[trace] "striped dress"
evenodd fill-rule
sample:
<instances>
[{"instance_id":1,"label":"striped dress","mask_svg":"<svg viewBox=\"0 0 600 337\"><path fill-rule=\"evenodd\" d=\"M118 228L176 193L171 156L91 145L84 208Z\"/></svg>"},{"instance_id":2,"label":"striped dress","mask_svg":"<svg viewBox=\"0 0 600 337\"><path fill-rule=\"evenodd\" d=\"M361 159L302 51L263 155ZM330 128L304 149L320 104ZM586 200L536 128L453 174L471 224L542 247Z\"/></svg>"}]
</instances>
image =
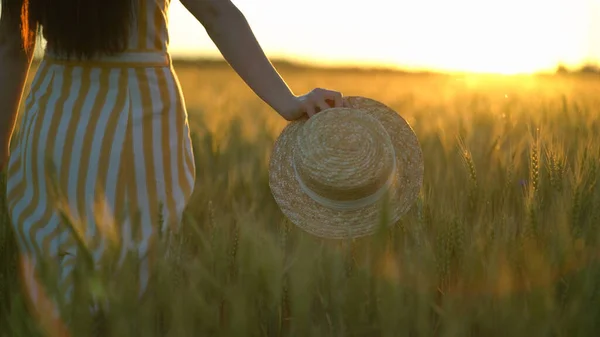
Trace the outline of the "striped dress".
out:
<instances>
[{"instance_id":1,"label":"striped dress","mask_svg":"<svg viewBox=\"0 0 600 337\"><path fill-rule=\"evenodd\" d=\"M159 230L178 227L195 182L195 166L184 99L168 53L167 13L170 0L141 0L128 50L117 56L100 58L82 63L61 58L52 53L52 46L47 46L45 55L35 75L15 137L8 167L7 199L9 211L21 252L33 262L24 274L33 304L40 298L37 286L32 282L40 257L57 260L61 268L59 286L69 298L73 289L71 274L78 249L77 242L60 215L65 213L83 235L95 261L99 261L112 240L118 238L122 244L119 255L122 259L127 251L136 251L143 260L139 273L140 295L145 291L148 279L149 258Z\"/></svg>"}]
</instances>

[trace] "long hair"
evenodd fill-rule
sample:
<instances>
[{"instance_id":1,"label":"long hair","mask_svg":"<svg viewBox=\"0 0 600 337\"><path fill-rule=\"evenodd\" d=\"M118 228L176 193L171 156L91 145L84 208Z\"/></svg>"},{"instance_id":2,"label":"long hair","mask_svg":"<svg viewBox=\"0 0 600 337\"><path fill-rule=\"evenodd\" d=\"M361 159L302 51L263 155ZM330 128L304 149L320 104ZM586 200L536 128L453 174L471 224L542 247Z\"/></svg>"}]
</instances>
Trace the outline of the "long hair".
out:
<instances>
[{"instance_id":1,"label":"long hair","mask_svg":"<svg viewBox=\"0 0 600 337\"><path fill-rule=\"evenodd\" d=\"M35 44L33 39L41 32L52 50L68 57L75 57L81 59L89 58L98 55L110 55L124 50L127 46L136 0L2 0L2 19L18 20L20 24L21 36L24 48L29 54Z\"/></svg>"}]
</instances>

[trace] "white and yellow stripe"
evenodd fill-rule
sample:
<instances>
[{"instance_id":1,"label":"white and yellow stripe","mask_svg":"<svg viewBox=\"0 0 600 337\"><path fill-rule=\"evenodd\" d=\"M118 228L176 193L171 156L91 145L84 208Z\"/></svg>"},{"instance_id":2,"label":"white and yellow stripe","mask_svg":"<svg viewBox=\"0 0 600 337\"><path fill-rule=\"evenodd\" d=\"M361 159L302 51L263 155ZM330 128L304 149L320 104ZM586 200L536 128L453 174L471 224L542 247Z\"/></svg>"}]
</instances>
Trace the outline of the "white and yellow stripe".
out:
<instances>
[{"instance_id":1,"label":"white and yellow stripe","mask_svg":"<svg viewBox=\"0 0 600 337\"><path fill-rule=\"evenodd\" d=\"M136 29L130 38L129 43L129 49L138 51L157 50L162 50L166 52L169 40L167 25L168 25L168 8L171 0L144 0L139 2L139 4Z\"/></svg>"},{"instance_id":2,"label":"white and yellow stripe","mask_svg":"<svg viewBox=\"0 0 600 337\"><path fill-rule=\"evenodd\" d=\"M184 100L166 48L168 41L166 25L168 0L144 0L139 11L136 34L131 39L131 50L118 56L82 63L59 59L49 54L42 61L33 81L9 163L7 194L9 212L22 253L36 261L39 256L59 259L63 268L60 285L68 294L72 289L70 278L77 244L61 221L50 181L50 161L56 170L54 177L72 217L83 225L94 259L100 261L108 242L100 232L105 224L99 221L97 197L101 195L110 215L123 216L122 221L115 224L123 247L120 253L123 258L127 249L137 249L141 258L151 254L151 248L159 229L158 223L161 212L165 221L163 228L178 227L184 210L191 195L195 179L195 167ZM140 269L140 293L144 292L148 279L148 258ZM31 298L35 305L37 289L30 289ZM58 255L63 251L70 253L61 259Z\"/></svg>"}]
</instances>

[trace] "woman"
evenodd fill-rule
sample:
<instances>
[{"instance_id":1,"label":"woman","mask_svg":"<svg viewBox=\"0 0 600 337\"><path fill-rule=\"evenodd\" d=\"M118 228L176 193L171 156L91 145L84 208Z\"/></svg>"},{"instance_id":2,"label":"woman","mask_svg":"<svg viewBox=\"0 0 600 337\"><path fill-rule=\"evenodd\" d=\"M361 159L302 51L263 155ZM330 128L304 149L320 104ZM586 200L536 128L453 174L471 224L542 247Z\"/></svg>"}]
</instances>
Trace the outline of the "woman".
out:
<instances>
[{"instance_id":1,"label":"woman","mask_svg":"<svg viewBox=\"0 0 600 337\"><path fill-rule=\"evenodd\" d=\"M66 211L74 224L81 224L94 260L98 261L108 245L103 230L107 219L118 219L116 226L124 243L121 255L135 248L144 262L140 270L140 295L145 291L152 245L159 229L177 229L194 184L194 164L184 100L167 51L168 40L167 15L170 0L104 0L100 1L58 0L3 0L0 33L0 169L6 168L8 185L6 193L9 211L22 254L35 262L39 256L59 259L64 267L59 283L68 294L73 289L69 279L77 244L61 220L59 210ZM242 13L228 0L181 0L184 5L203 25L225 58L251 89L285 119L291 121L329 107L328 102L341 107L342 94L318 88L298 97L292 93L264 55ZM33 80L11 153L9 145L40 26L47 42L44 58ZM63 199L58 199L55 187L62 193ZM165 222L159 224L160 213Z\"/></svg>"}]
</instances>

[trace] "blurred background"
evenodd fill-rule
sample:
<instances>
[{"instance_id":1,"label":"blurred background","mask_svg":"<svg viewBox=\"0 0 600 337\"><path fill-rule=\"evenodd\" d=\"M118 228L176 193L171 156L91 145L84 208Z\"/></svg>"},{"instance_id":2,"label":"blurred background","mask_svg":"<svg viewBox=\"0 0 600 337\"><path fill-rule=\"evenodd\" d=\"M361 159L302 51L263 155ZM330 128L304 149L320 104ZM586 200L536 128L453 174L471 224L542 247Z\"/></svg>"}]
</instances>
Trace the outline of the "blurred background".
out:
<instances>
[{"instance_id":1,"label":"blurred background","mask_svg":"<svg viewBox=\"0 0 600 337\"><path fill-rule=\"evenodd\" d=\"M128 278L102 272L82 279L81 287L110 300L109 336L167 336L223 336L435 336L510 337L553 336L600 336L600 139L597 135L600 125L600 0L452 0L322 0L232 0L245 15L264 50L293 91L300 94L319 86L374 99L394 108L414 129L422 148L425 171L422 190L410 211L396 224L371 236L347 242L324 242L306 234L286 219L273 199L269 185L269 163L274 141L288 123L259 98L224 61L203 28L177 0L173 0L169 14L170 46L188 112L196 166L196 184L186 217L187 224L170 260L159 260L157 296L140 310L131 309L135 292ZM4 193L0 193L0 337L42 337L33 329L17 277L17 247L8 215ZM88 302L78 301L70 321L83 323L72 336L91 336L85 326ZM361 70L357 68L393 67L404 71ZM348 69L327 69L294 65L298 63ZM27 91L39 62L35 62L26 87ZM154 324L135 324L149 318ZM0 192L6 188L0 174Z\"/></svg>"},{"instance_id":2,"label":"blurred background","mask_svg":"<svg viewBox=\"0 0 600 337\"><path fill-rule=\"evenodd\" d=\"M600 59L600 0L507 0L499 1L456 0L452 1L436 0L406 1L374 0L367 1L319 0L232 0L245 15L258 39L270 58L320 65L386 67L417 71L494 73L507 74L541 72L553 72L561 65L569 69L595 66ZM201 26L179 1L173 0L169 15L170 22L171 50L176 58L220 58L218 51Z\"/></svg>"}]
</instances>

